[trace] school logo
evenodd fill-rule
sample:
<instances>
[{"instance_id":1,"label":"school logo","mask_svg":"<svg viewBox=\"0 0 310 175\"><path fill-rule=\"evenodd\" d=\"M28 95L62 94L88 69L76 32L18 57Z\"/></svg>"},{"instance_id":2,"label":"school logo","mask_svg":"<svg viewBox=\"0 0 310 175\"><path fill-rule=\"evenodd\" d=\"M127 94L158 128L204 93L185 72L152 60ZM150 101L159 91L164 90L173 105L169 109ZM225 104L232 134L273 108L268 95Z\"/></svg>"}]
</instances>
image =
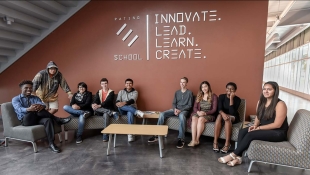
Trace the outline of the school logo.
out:
<instances>
[{"instance_id":1,"label":"school logo","mask_svg":"<svg viewBox=\"0 0 310 175\"><path fill-rule=\"evenodd\" d=\"M192 23L198 23L202 26L204 22L214 22L223 20L217 15L217 10L206 10L198 12L181 12L164 14L160 14L146 15L145 19L146 27L146 35L142 36L146 38L146 48L140 48L142 49L146 49L146 55L134 54L122 54L114 55L114 60L143 60L143 58L150 61L150 42L155 44L155 53L151 54L156 56L155 57L156 60L169 60L192 59L207 59L207 53L204 53L203 48L201 48L199 43L195 40L195 36L201 36L202 34L197 33L193 33L188 26L191 26ZM120 27L116 33L120 41L127 42L127 46L130 47L137 41L139 37L138 34L134 34L133 30L129 26L130 20L140 20L140 16L129 17L115 18L115 21L120 22ZM150 33L149 31L150 26L154 29L155 33ZM150 16L153 16L151 21L149 20ZM151 41L149 36L153 36Z\"/></svg>"}]
</instances>

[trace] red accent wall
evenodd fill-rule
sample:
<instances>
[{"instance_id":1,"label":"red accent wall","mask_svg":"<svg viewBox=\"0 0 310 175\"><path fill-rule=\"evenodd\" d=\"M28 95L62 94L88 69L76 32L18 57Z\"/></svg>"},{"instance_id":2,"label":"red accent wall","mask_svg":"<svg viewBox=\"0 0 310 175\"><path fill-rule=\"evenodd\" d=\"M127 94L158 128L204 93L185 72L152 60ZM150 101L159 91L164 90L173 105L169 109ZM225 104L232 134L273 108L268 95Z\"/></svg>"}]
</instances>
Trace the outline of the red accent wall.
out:
<instances>
[{"instance_id":1,"label":"red accent wall","mask_svg":"<svg viewBox=\"0 0 310 175\"><path fill-rule=\"evenodd\" d=\"M76 85L82 81L87 83L90 91L94 93L100 88L99 80L104 77L108 78L110 88L117 92L124 88L124 80L131 77L134 81L134 87L139 91L138 106L140 110L165 110L170 108L174 93L179 87L180 78L185 76L189 78L188 88L196 95L201 82L205 80L209 81L213 90L217 95L225 93L225 85L231 81L238 85L237 95L247 100L247 115L255 113L255 107L261 91L263 68L268 1L177 1L151 1L147 2L139 1L126 2L118 1L92 1L83 8L7 69L0 74L0 103L11 101L12 97L20 93L18 84L21 80L28 79L32 80L37 72L45 68L48 62L52 60L57 64L73 91L77 90ZM57 115L63 117L68 116L61 107L69 102L65 93L60 88L60 109ZM174 22L170 18L170 23L160 23L161 15L169 14L173 17L174 13L180 13L178 21ZM179 25L184 25L186 29L185 35L177 35L174 29L172 34L163 30L172 30L174 25L179 29ZM146 15L149 15L149 60L147 60L147 44ZM174 53L179 54L182 49L187 52L186 59L182 53L180 58L172 59ZM139 54L141 60L128 60L128 54ZM159 59L162 50L169 50L169 58ZM115 60L114 55L127 55L127 60ZM125 41L121 40L130 29L133 29L130 35ZM136 34L138 38L129 48L128 44ZM118 35L115 33L126 23L127 27ZM185 48L182 44L187 37L193 44L184 42ZM181 42L180 46L173 44L174 39ZM170 35L156 36L156 26L158 35L166 33ZM190 59L188 49L193 49ZM199 20L197 16L193 19L194 13L198 12ZM157 24L155 14L159 15ZM164 38L169 38L167 44ZM199 55L203 58L193 58ZM208 21L211 19L218 19L215 21ZM183 22L180 21L183 13ZM203 11L208 11L204 16Z\"/></svg>"}]
</instances>

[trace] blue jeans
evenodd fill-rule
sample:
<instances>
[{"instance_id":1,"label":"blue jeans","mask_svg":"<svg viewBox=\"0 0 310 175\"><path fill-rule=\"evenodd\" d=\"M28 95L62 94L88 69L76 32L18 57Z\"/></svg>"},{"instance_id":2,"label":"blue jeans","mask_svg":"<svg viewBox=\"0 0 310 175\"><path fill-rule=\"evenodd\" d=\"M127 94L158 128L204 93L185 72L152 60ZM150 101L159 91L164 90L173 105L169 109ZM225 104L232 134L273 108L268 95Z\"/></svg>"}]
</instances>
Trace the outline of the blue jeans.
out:
<instances>
[{"instance_id":1,"label":"blue jeans","mask_svg":"<svg viewBox=\"0 0 310 175\"><path fill-rule=\"evenodd\" d=\"M128 120L128 124L134 124L134 115L135 115L137 110L133 107L131 106L125 105L119 108L118 109L121 115L126 115L127 113Z\"/></svg>"},{"instance_id":2,"label":"blue jeans","mask_svg":"<svg viewBox=\"0 0 310 175\"><path fill-rule=\"evenodd\" d=\"M182 111L178 116L180 121L179 132L178 138L180 139L184 139L185 137L186 121L186 117L189 113L189 111ZM157 125L163 125L165 121L165 119L172 116L177 116L174 113L174 109L171 109L160 113Z\"/></svg>"},{"instance_id":3,"label":"blue jeans","mask_svg":"<svg viewBox=\"0 0 310 175\"><path fill-rule=\"evenodd\" d=\"M83 115L85 111L81 110L77 110L72 108L71 106L67 105L66 104L63 108L65 111L75 117L79 117L79 122L78 127L77 136L81 136L83 133L85 122L85 117L84 119Z\"/></svg>"}]
</instances>

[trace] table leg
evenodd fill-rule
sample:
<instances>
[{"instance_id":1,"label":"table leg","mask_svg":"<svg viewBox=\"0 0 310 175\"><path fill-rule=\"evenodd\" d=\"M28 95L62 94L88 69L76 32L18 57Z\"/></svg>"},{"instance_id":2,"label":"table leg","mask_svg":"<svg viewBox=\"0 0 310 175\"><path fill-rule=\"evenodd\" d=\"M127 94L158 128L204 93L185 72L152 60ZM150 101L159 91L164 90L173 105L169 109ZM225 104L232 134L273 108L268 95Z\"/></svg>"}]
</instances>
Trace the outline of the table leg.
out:
<instances>
[{"instance_id":1,"label":"table leg","mask_svg":"<svg viewBox=\"0 0 310 175\"><path fill-rule=\"evenodd\" d=\"M145 123L145 118L143 118L142 125L146 124Z\"/></svg>"},{"instance_id":2,"label":"table leg","mask_svg":"<svg viewBox=\"0 0 310 175\"><path fill-rule=\"evenodd\" d=\"M114 149L116 146L116 134L114 134Z\"/></svg>"},{"instance_id":3,"label":"table leg","mask_svg":"<svg viewBox=\"0 0 310 175\"><path fill-rule=\"evenodd\" d=\"M160 156L162 159L162 145L163 139L162 141L162 136L158 136L159 142L159 148Z\"/></svg>"},{"instance_id":4,"label":"table leg","mask_svg":"<svg viewBox=\"0 0 310 175\"><path fill-rule=\"evenodd\" d=\"M162 146L161 144L162 148L163 149L164 149L164 145L163 136L160 136L162 141L161 142Z\"/></svg>"},{"instance_id":5,"label":"table leg","mask_svg":"<svg viewBox=\"0 0 310 175\"><path fill-rule=\"evenodd\" d=\"M107 157L109 155L110 147L111 140L112 136L112 134L110 134L109 137L108 145L107 150Z\"/></svg>"}]
</instances>

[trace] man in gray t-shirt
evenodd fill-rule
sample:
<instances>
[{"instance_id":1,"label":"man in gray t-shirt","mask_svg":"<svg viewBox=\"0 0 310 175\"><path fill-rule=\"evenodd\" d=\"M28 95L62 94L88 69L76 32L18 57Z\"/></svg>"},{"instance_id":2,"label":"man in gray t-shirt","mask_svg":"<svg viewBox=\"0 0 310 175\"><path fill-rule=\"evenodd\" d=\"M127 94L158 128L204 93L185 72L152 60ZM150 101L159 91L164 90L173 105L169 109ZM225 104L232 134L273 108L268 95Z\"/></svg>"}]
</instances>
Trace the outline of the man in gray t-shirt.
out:
<instances>
[{"instance_id":1,"label":"man in gray t-shirt","mask_svg":"<svg viewBox=\"0 0 310 175\"><path fill-rule=\"evenodd\" d=\"M180 83L181 89L175 92L175 93L172 105L172 109L162 112L160 114L157 125L163 125L166 118L173 116L178 116L180 121L179 131L178 140L176 147L179 148L183 148L184 144L185 144L184 140L186 127L186 117L188 116L193 104L193 95L192 91L188 90L187 87L188 80L186 77L182 77L184 78L181 78ZM157 136L153 136L147 141L150 142L154 142L158 140Z\"/></svg>"}]
</instances>

